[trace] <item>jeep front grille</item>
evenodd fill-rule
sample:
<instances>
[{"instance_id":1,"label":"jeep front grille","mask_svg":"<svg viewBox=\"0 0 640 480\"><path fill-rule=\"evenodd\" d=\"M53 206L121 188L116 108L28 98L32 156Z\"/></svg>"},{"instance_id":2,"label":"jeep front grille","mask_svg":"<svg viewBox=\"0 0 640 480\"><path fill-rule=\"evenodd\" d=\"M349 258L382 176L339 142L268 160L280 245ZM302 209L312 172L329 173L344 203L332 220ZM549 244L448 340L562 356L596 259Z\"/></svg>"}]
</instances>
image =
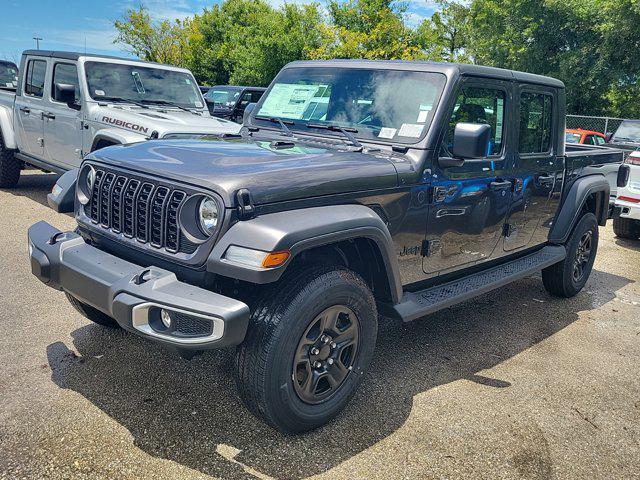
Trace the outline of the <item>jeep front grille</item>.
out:
<instances>
[{"instance_id":1,"label":"jeep front grille","mask_svg":"<svg viewBox=\"0 0 640 480\"><path fill-rule=\"evenodd\" d=\"M96 168L95 180L90 201L85 207L85 213L93 223L111 231L144 244L148 244L157 249L164 249L171 253L179 252L189 254L195 252L197 246L185 238L181 233L178 221L178 212L181 205L188 197L187 192L165 185L160 185L117 172Z\"/></svg>"}]
</instances>

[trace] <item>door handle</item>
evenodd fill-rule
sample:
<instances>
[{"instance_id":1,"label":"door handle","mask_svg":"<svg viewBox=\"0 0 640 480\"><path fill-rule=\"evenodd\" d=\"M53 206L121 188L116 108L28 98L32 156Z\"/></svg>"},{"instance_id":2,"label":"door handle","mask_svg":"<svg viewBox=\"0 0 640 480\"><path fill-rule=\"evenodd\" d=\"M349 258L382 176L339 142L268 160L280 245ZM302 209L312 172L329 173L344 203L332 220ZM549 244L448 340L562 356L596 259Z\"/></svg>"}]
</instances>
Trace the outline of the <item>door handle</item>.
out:
<instances>
[{"instance_id":1,"label":"door handle","mask_svg":"<svg viewBox=\"0 0 640 480\"><path fill-rule=\"evenodd\" d=\"M491 190L501 190L512 187L512 182L510 181L504 181L501 180L497 181L491 181L489 185Z\"/></svg>"},{"instance_id":2,"label":"door handle","mask_svg":"<svg viewBox=\"0 0 640 480\"><path fill-rule=\"evenodd\" d=\"M542 175L537 177L540 184L546 184L553 183L555 180L555 176L553 175Z\"/></svg>"},{"instance_id":3,"label":"door handle","mask_svg":"<svg viewBox=\"0 0 640 480\"><path fill-rule=\"evenodd\" d=\"M49 112L43 112L42 115L43 118L46 118L50 120L54 120L56 118L55 114L53 114Z\"/></svg>"},{"instance_id":4,"label":"door handle","mask_svg":"<svg viewBox=\"0 0 640 480\"><path fill-rule=\"evenodd\" d=\"M21 111L19 112L22 112L26 114L29 114L31 110L29 108L25 107L21 107L19 110Z\"/></svg>"}]
</instances>

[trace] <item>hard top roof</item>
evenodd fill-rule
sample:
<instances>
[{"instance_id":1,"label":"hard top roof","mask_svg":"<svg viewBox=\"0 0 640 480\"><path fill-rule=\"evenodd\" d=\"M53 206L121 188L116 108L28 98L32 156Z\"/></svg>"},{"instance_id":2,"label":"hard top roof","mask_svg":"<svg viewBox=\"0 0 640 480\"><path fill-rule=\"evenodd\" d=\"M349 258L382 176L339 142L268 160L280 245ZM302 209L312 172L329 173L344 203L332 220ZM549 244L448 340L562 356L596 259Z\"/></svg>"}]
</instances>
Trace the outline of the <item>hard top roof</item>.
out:
<instances>
[{"instance_id":1,"label":"hard top roof","mask_svg":"<svg viewBox=\"0 0 640 480\"><path fill-rule=\"evenodd\" d=\"M290 63L285 67L327 67L397 69L411 71L438 72L450 76L458 74L508 80L514 80L529 83L551 86L564 89L564 83L557 79L550 77L523 72L492 67L464 64L425 61L393 60L356 60L336 59L334 60L317 60L295 61Z\"/></svg>"},{"instance_id":2,"label":"hard top roof","mask_svg":"<svg viewBox=\"0 0 640 480\"><path fill-rule=\"evenodd\" d=\"M86 53L63 51L41 50L26 50L21 54L24 56L30 55L31 56L36 56L58 58L70 60L77 60L82 57L85 58L106 59L128 61L145 64L152 66L161 66L175 68L185 70L184 68L155 62L150 62L141 60L134 58L119 57L115 56Z\"/></svg>"}]
</instances>

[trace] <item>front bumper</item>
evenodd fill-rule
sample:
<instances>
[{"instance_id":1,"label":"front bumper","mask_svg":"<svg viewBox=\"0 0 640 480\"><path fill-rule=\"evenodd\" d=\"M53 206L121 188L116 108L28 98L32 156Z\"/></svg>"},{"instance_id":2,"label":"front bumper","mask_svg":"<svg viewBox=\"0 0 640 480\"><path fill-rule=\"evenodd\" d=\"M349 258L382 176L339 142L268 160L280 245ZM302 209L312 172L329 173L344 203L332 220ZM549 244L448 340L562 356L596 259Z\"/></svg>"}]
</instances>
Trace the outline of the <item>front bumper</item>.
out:
<instances>
[{"instance_id":1,"label":"front bumper","mask_svg":"<svg viewBox=\"0 0 640 480\"><path fill-rule=\"evenodd\" d=\"M621 218L627 218L636 220L640 220L640 203L638 203L621 200L618 198L616 201L616 214Z\"/></svg>"},{"instance_id":2,"label":"front bumper","mask_svg":"<svg viewBox=\"0 0 640 480\"><path fill-rule=\"evenodd\" d=\"M30 227L28 233L30 258L32 273L44 283L55 289L64 291L115 319L121 327L139 335L163 344L191 350L209 349L238 344L243 341L249 320L249 307L243 302L179 281L174 273L155 267L144 268L102 251L86 243L80 235L72 232L61 232L42 220ZM158 309L164 309L188 319L198 319L212 324L206 335L198 336L183 336L180 332L160 331L153 326L152 315Z\"/></svg>"}]
</instances>

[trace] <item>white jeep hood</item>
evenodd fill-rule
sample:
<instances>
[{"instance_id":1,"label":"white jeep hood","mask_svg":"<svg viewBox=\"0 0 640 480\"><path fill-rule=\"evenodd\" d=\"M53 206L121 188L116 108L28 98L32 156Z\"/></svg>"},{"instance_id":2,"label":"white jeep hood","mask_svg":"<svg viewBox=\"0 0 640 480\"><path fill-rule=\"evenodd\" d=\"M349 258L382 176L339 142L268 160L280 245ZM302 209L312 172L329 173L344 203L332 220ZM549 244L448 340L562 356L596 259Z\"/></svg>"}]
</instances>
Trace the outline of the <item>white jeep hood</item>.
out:
<instances>
[{"instance_id":1,"label":"white jeep hood","mask_svg":"<svg viewBox=\"0 0 640 480\"><path fill-rule=\"evenodd\" d=\"M166 134L181 133L208 134L237 134L242 126L230 121L210 116L208 111L202 111L200 115L193 113L172 108L160 108L152 107L145 109L140 107L118 106L99 106L91 108L90 121L100 124L107 128L118 128L150 137L154 131L158 133L158 138L163 138Z\"/></svg>"}]
</instances>

